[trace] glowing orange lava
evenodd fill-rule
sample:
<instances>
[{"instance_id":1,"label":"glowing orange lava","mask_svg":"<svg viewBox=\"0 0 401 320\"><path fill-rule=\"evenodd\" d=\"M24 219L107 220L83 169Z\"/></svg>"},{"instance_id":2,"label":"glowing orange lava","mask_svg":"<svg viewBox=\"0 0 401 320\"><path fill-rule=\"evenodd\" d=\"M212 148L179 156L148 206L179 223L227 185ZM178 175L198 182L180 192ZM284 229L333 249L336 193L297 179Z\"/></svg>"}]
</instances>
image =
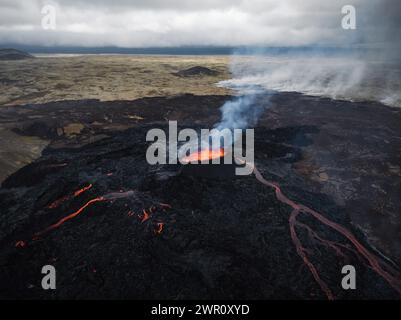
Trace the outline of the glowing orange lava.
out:
<instances>
[{"instance_id":1,"label":"glowing orange lava","mask_svg":"<svg viewBox=\"0 0 401 320\"><path fill-rule=\"evenodd\" d=\"M68 200L72 197L76 197L80 196L80 195L93 187L92 183L87 186L82 188L76 191L71 195L67 195L60 198L56 200L49 205L48 204L47 208L52 209L54 209L58 207L63 203Z\"/></svg>"},{"instance_id":2,"label":"glowing orange lava","mask_svg":"<svg viewBox=\"0 0 401 320\"><path fill-rule=\"evenodd\" d=\"M143 215L141 219L141 221L142 223L146 221L150 218L150 214L144 209L143 210Z\"/></svg>"},{"instance_id":3,"label":"glowing orange lava","mask_svg":"<svg viewBox=\"0 0 401 320\"><path fill-rule=\"evenodd\" d=\"M83 193L84 192L90 189L90 187L91 189L93 185L91 184L89 184L89 185L81 189L76 191L75 193L74 191L74 196L76 197Z\"/></svg>"},{"instance_id":4,"label":"glowing orange lava","mask_svg":"<svg viewBox=\"0 0 401 320\"><path fill-rule=\"evenodd\" d=\"M222 149L215 150L211 150L205 149L198 152L197 153L193 153L188 156L184 157L182 160L187 163L192 162L196 162L210 160L218 158L224 157L225 153L224 149L220 148Z\"/></svg>"},{"instance_id":5,"label":"glowing orange lava","mask_svg":"<svg viewBox=\"0 0 401 320\"><path fill-rule=\"evenodd\" d=\"M36 239L41 235L49 231L59 227L64 223L69 220L72 219L78 215L88 207L94 203L102 201L104 201L106 200L102 197L97 197L99 198L95 198L89 201L83 206L73 213L61 219L56 223L50 226L44 230L35 234L34 239Z\"/></svg>"}]
</instances>

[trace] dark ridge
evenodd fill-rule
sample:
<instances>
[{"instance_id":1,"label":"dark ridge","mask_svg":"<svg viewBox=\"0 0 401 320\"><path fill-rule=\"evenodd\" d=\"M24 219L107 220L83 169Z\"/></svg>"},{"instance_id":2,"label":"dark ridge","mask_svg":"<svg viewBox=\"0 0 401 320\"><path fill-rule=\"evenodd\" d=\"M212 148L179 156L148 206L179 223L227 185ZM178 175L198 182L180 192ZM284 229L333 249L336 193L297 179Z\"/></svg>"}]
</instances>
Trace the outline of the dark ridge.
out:
<instances>
[{"instance_id":1,"label":"dark ridge","mask_svg":"<svg viewBox=\"0 0 401 320\"><path fill-rule=\"evenodd\" d=\"M9 49L0 49L0 60L16 60L31 59L36 58L30 54L19 50L13 49L7 48Z\"/></svg>"},{"instance_id":2,"label":"dark ridge","mask_svg":"<svg viewBox=\"0 0 401 320\"><path fill-rule=\"evenodd\" d=\"M214 70L210 69L206 67L199 66L195 66L184 70L178 72L174 74L181 77L202 76L214 76L218 74L218 72Z\"/></svg>"}]
</instances>

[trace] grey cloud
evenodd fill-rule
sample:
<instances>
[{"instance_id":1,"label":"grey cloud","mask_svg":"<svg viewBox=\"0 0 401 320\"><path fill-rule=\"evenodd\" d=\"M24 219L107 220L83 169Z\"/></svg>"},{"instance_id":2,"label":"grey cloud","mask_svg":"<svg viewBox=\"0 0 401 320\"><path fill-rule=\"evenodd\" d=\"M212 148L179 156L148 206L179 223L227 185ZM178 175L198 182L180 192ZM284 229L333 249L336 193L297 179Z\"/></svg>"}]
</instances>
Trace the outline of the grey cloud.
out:
<instances>
[{"instance_id":1,"label":"grey cloud","mask_svg":"<svg viewBox=\"0 0 401 320\"><path fill-rule=\"evenodd\" d=\"M207 45L309 45L317 44L336 45L383 43L398 43L400 7L399 0L336 0L332 1L310 0L301 1L297 0L205 0L199 1L177 0L116 0L112 1L100 0L85 1L81 0L0 0L0 43L12 43L42 45L81 45L154 46ZM47 3L57 3L57 31L43 31L40 26L42 16L39 10ZM357 31L345 31L341 29L341 7L345 4L355 4L357 11L358 27Z\"/></svg>"},{"instance_id":2,"label":"grey cloud","mask_svg":"<svg viewBox=\"0 0 401 320\"><path fill-rule=\"evenodd\" d=\"M245 1L241 0L205 0L199 1L177 0L121 0L112 1L104 0L94 0L90 1L78 0L59 0L58 3L63 6L98 7L96 8L102 7L111 10L115 8L121 9L122 8L140 9L159 10L174 10L178 11L183 10L187 10L191 11L196 10L205 10L227 8L239 5Z\"/></svg>"}]
</instances>

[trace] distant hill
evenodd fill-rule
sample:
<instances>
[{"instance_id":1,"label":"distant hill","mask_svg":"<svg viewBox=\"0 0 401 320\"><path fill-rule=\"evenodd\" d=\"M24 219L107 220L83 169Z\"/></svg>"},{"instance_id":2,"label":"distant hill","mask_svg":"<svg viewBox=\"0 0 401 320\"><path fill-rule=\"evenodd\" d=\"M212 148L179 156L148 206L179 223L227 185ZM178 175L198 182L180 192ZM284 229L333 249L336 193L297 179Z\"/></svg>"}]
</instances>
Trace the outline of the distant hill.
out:
<instances>
[{"instance_id":1,"label":"distant hill","mask_svg":"<svg viewBox=\"0 0 401 320\"><path fill-rule=\"evenodd\" d=\"M36 58L30 54L19 50L13 49L0 49L0 60L16 60L29 59Z\"/></svg>"},{"instance_id":2,"label":"distant hill","mask_svg":"<svg viewBox=\"0 0 401 320\"><path fill-rule=\"evenodd\" d=\"M199 66L195 66L188 69L182 70L174 74L181 77L201 76L203 75L210 76L214 76L218 74L218 72L214 70L212 70L206 67Z\"/></svg>"}]
</instances>

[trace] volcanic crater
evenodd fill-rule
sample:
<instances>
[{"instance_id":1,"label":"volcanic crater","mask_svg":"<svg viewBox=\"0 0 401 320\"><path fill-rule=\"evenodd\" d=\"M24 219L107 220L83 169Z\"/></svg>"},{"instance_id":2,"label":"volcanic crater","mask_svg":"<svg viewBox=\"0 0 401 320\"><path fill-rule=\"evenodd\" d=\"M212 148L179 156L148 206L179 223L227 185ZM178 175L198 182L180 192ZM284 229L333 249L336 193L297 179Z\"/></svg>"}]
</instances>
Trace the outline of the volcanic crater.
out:
<instances>
[{"instance_id":1,"label":"volcanic crater","mask_svg":"<svg viewBox=\"0 0 401 320\"><path fill-rule=\"evenodd\" d=\"M401 227L396 215L400 208L399 191L400 159L401 111L378 104L340 101L291 93L281 93L271 97L259 97L258 102L266 108L255 130L255 170L253 175L221 179L206 175L186 174L182 166L166 165L149 166L145 157L148 144L145 139L148 130L156 127L168 130L166 120L177 120L180 126L197 129L212 127L220 117L220 107L230 96L187 96L148 98L131 101L100 102L95 100L54 102L40 105L14 106L1 111L1 121L10 123L19 118L15 131L21 135L36 135L50 142L40 158L11 175L4 181L0 190L0 284L0 297L6 299L22 298L105 299L116 298L149 299L398 299L401 291L398 264L401 260L401 242L397 233ZM41 269L46 264L55 265L57 272L57 290L44 291L41 287ZM341 268L350 263L357 269L357 290L343 290ZM72 136L59 130L78 120L81 126ZM387 199L381 208L376 205Z\"/></svg>"}]
</instances>

